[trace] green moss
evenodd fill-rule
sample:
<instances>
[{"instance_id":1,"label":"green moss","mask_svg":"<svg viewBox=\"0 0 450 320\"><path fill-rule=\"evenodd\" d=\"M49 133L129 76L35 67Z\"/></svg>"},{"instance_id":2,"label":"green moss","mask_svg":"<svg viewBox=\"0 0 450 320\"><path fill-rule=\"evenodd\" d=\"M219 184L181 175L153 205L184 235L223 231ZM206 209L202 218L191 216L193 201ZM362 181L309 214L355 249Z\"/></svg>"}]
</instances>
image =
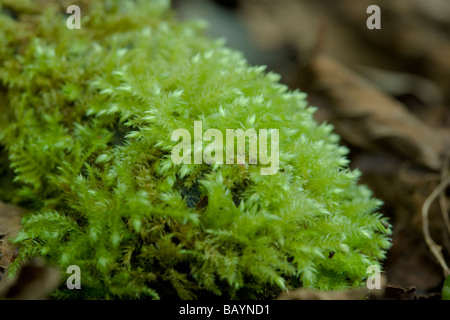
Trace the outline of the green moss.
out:
<instances>
[{"instance_id":1,"label":"green moss","mask_svg":"<svg viewBox=\"0 0 450 320\"><path fill-rule=\"evenodd\" d=\"M9 159L8 165L14 172L15 187L2 197L27 205L30 211L15 242L21 244L20 255L9 271L14 274L23 258L39 254L64 270L73 263L81 268L82 291L59 288L56 298L200 298L220 295L226 298L272 298L284 288L302 286L327 290L362 285L369 265L379 265L389 247L390 225L376 211L380 204L367 187L357 185L359 172L348 169L347 149L338 145L339 138L328 124L318 124L311 118L315 109L308 106L303 93L290 90L278 82L279 76L260 67L249 66L241 54L203 37L201 24L194 22L182 23L175 21L165 1L94 1L82 8L82 30L66 29L64 12L52 1L44 8L34 8L32 2L16 1L4 6L0 18L0 81L5 98L0 107L4 113L0 137ZM274 175L260 175L261 164L241 165L173 164L170 155L176 143L169 138L175 129L184 128L192 132L194 121L202 121L204 130L215 127L224 133L227 128L280 129L280 171ZM11 18L11 11L16 12L18 19Z\"/></svg>"}]
</instances>

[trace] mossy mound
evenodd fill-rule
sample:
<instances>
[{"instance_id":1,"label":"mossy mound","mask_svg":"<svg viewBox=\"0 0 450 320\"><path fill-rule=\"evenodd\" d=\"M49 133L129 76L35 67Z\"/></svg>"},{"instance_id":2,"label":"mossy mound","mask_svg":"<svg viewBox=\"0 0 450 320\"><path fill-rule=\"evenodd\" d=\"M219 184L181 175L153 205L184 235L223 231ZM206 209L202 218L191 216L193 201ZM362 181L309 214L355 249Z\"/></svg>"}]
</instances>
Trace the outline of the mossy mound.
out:
<instances>
[{"instance_id":1,"label":"mossy mound","mask_svg":"<svg viewBox=\"0 0 450 320\"><path fill-rule=\"evenodd\" d=\"M81 268L81 290L69 290L63 286L54 295L58 298L199 298L219 295L226 298L272 298L283 289L303 286L327 290L361 285L366 277L367 266L380 264L389 245L390 225L376 211L380 203L365 186L357 185L359 173L348 168L347 149L338 144L339 138L328 124L318 124L311 118L315 109L308 106L303 93L290 91L279 82L279 76L260 67L249 66L242 55L202 36L202 25L196 22L180 23L174 19L166 1L92 1L81 7L82 19L80 31L66 28L67 13L57 1L47 1L45 6L37 8L34 1L4 1L0 9L0 77L2 100L0 104L0 142L8 159L0 163L3 177L14 177L14 187L3 187L0 198L28 207L30 211L15 242L20 244L20 254L9 270L12 275L24 258L38 254L64 270L72 264ZM215 128L225 133L226 129L279 129L279 171L272 175L261 175L262 164L173 164L170 151L179 143L171 140L172 131L181 128L193 132L194 121L201 121L204 129Z\"/></svg>"}]
</instances>

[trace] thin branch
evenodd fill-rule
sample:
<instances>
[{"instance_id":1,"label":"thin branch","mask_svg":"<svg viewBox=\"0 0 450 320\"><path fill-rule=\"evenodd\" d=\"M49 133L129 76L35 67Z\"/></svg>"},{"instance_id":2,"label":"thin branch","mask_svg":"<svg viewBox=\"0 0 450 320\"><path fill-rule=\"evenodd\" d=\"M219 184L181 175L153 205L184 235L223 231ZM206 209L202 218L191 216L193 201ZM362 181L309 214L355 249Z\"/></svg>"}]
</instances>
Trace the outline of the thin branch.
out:
<instances>
[{"instance_id":1,"label":"thin branch","mask_svg":"<svg viewBox=\"0 0 450 320\"><path fill-rule=\"evenodd\" d=\"M450 185L450 177L448 177L438 185L428 197L425 201L422 208L423 230L425 240L427 244L439 262L444 272L445 277L450 276L450 270L446 263L441 251L442 247L436 244L430 235L429 229L428 216L429 208L431 204L448 185Z\"/></svg>"}]
</instances>

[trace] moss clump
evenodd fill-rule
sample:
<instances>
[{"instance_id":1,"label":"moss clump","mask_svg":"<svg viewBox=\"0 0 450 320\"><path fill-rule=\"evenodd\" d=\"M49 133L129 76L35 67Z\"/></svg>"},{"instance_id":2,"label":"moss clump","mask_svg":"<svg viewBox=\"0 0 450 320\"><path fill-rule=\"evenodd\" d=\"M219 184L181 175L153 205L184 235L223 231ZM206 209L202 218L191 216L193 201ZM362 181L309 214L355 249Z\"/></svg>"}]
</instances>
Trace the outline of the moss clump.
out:
<instances>
[{"instance_id":1,"label":"moss clump","mask_svg":"<svg viewBox=\"0 0 450 320\"><path fill-rule=\"evenodd\" d=\"M220 295L226 298L271 298L283 289L303 286L328 290L363 284L369 264L379 265L389 245L390 227L376 210L380 203L365 186L357 185L359 172L348 169L347 149L338 145L338 137L329 125L315 123L303 93L290 91L278 82L279 76L247 64L241 54L203 37L199 23L180 23L175 21L165 1L94 1L82 7L82 30L70 30L65 27L66 15L56 1L47 1L47 6L36 8L33 1L0 1L0 52L1 114L0 141L8 160L0 162L0 172L14 172L15 189L3 190L1 197L28 207L30 211L15 242L21 244L20 255L10 269L13 274L21 261L28 256L40 255L65 270L70 264L81 267L82 290L69 290L63 286L54 295L58 298L199 298ZM225 133L226 129L279 129L279 171L273 175L260 175L261 164L173 164L170 152L178 142L170 140L173 130L184 128L192 132L194 121L202 121L203 129L216 128Z\"/></svg>"}]
</instances>

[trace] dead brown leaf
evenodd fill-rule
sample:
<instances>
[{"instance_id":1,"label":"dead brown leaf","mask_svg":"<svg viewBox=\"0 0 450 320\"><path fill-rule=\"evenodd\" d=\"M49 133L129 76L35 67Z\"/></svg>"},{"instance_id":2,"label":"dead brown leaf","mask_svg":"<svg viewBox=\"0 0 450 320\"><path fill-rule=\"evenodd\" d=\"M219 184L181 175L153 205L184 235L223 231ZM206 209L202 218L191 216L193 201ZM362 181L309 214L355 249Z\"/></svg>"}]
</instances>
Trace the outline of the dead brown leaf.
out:
<instances>
[{"instance_id":1,"label":"dead brown leaf","mask_svg":"<svg viewBox=\"0 0 450 320\"><path fill-rule=\"evenodd\" d=\"M387 300L418 300L418 298L416 295L416 288L403 288L389 285L385 287L385 291L383 297L382 295L382 299Z\"/></svg>"},{"instance_id":2,"label":"dead brown leaf","mask_svg":"<svg viewBox=\"0 0 450 320\"><path fill-rule=\"evenodd\" d=\"M318 56L310 64L300 75L300 88L305 88L307 92L319 95L326 100L326 119L336 127L336 131L349 143L367 151L383 150L389 153L397 154L416 163L431 169L436 170L441 169L443 153L448 149L440 133L426 125L411 113L400 103L375 88L364 79L332 59L324 56Z\"/></svg>"},{"instance_id":3,"label":"dead brown leaf","mask_svg":"<svg viewBox=\"0 0 450 320\"><path fill-rule=\"evenodd\" d=\"M25 210L21 208L11 205L0 202L0 269L0 284L2 280L3 273L6 269L10 263L13 258L15 248L9 241L10 238L16 235L20 228L20 224L22 216L25 212Z\"/></svg>"},{"instance_id":4,"label":"dead brown leaf","mask_svg":"<svg viewBox=\"0 0 450 320\"><path fill-rule=\"evenodd\" d=\"M46 298L51 292L57 288L60 282L60 274L57 268L46 266L42 260L37 258L33 258L23 265L17 277L13 280L3 282L0 288L0 299L23 300L34 300Z\"/></svg>"}]
</instances>

